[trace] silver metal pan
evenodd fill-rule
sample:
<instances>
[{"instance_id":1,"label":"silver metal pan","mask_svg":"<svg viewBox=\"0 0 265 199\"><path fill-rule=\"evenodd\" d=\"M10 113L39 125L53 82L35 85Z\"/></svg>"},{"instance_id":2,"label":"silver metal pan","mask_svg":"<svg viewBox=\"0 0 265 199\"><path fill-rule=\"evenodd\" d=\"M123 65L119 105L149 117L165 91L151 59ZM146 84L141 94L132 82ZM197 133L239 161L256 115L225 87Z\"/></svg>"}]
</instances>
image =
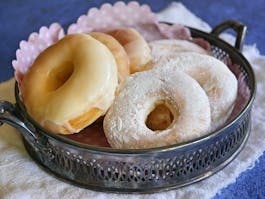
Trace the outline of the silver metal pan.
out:
<instances>
[{"instance_id":1,"label":"silver metal pan","mask_svg":"<svg viewBox=\"0 0 265 199\"><path fill-rule=\"evenodd\" d=\"M222 128L208 135L190 142L164 147L140 150L122 150L84 145L47 131L38 125L27 113L20 98L17 85L15 85L16 104L12 104L6 101L0 101L0 124L7 123L18 129L21 133L24 141L25 146L29 154L37 163L41 165L49 172L60 178L86 188L102 191L119 192L149 193L172 189L190 184L206 178L211 175L220 170L235 158L244 146L249 136L251 124L251 108L255 93L255 81L254 74L250 65L240 52L246 31L246 27L241 23L234 21L225 21L213 29L212 33L207 33L191 28L190 29L192 36L202 38L208 41L211 45L212 54L217 58L221 60L228 56L234 64L238 64L243 75L243 80L250 91L250 96L240 113L238 114ZM228 28L233 29L236 33L236 42L234 47L219 38L218 35Z\"/></svg>"}]
</instances>

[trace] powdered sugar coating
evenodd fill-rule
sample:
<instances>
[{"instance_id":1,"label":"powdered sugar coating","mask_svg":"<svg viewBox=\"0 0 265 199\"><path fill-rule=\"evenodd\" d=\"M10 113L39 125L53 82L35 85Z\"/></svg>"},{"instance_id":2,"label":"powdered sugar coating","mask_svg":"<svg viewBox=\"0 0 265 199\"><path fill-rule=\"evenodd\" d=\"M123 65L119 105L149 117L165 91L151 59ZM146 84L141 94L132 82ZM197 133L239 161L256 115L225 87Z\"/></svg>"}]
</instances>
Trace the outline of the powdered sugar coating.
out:
<instances>
[{"instance_id":1,"label":"powdered sugar coating","mask_svg":"<svg viewBox=\"0 0 265 199\"><path fill-rule=\"evenodd\" d=\"M158 40L150 42L149 45L151 49L151 52L153 60L158 60L165 56L165 55L168 56L174 55L183 52L195 52L203 54L209 54L209 52L204 49L196 44L186 40L172 39L165 39L163 40Z\"/></svg>"},{"instance_id":2,"label":"powdered sugar coating","mask_svg":"<svg viewBox=\"0 0 265 199\"><path fill-rule=\"evenodd\" d=\"M205 91L209 99L211 107L211 116L212 120L211 129L213 131L220 127L224 124L231 113L232 112L237 95L238 83L236 78L232 72L228 68L224 63L215 58L211 56L195 53L190 52L188 53L182 53L171 55L164 54L161 59L155 60L153 64L153 68L157 68L159 70L167 70L171 69L173 71L178 70L186 73L199 82L201 86Z\"/></svg>"},{"instance_id":3,"label":"powdered sugar coating","mask_svg":"<svg viewBox=\"0 0 265 199\"><path fill-rule=\"evenodd\" d=\"M104 131L110 145L115 148L147 148L163 146L188 141L204 135L208 132L210 125L210 108L209 101L205 93L196 81L184 73L177 71L172 72L171 68L170 70L153 70L137 73L131 76L121 85L119 93L116 97L104 120ZM160 131L153 131L146 126L145 122L147 117L154 105L158 100L163 100L170 108L174 117L173 123L167 129Z\"/></svg>"}]
</instances>

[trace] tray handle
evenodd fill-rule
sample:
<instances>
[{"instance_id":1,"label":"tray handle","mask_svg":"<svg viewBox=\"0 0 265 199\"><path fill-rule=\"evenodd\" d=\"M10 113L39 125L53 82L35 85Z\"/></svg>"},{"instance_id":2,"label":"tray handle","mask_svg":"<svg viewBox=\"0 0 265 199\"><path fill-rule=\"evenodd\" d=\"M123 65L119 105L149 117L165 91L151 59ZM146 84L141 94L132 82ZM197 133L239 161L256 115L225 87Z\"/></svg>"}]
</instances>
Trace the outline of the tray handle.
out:
<instances>
[{"instance_id":1,"label":"tray handle","mask_svg":"<svg viewBox=\"0 0 265 199\"><path fill-rule=\"evenodd\" d=\"M13 104L7 101L4 101L0 100L0 126L4 124L2 123L6 123L16 128L21 132L24 137L30 141L35 141L37 140L37 136L34 134L35 130L35 128L29 123L24 118L17 110L16 105Z\"/></svg>"},{"instance_id":2,"label":"tray handle","mask_svg":"<svg viewBox=\"0 0 265 199\"><path fill-rule=\"evenodd\" d=\"M37 132L34 126L25 119L23 115L21 115L17 109L16 105L13 104L7 101L4 101L0 100L0 126L6 123L16 128L21 132L23 136L31 145L35 150L40 152L43 156L44 157L46 157L47 161L51 161L55 157L51 149L50 149L45 141L39 137ZM41 143L44 142L46 143Z\"/></svg>"},{"instance_id":3,"label":"tray handle","mask_svg":"<svg viewBox=\"0 0 265 199\"><path fill-rule=\"evenodd\" d=\"M234 20L227 20L225 21L213 28L211 34L218 36L223 32L228 29L233 29L237 35L236 34L235 48L239 50L240 52L242 49L243 45L247 29L247 26L238 21Z\"/></svg>"}]
</instances>

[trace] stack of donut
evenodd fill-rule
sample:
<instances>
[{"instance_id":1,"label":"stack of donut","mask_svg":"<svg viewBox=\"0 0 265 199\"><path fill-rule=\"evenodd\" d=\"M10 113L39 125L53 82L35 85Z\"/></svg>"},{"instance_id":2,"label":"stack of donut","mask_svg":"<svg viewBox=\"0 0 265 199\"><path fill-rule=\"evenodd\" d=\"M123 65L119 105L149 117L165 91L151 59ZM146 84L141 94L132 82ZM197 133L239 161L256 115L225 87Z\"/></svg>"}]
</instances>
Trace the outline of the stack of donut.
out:
<instances>
[{"instance_id":1,"label":"stack of donut","mask_svg":"<svg viewBox=\"0 0 265 199\"><path fill-rule=\"evenodd\" d=\"M48 48L38 56L24 77L21 83L21 95L28 113L43 127L55 133L66 134L77 133L100 117L104 115L112 103L115 96L115 92L119 83L132 73L142 68L151 58L150 50L145 40L138 32L133 29L119 29L108 33L92 32L88 34L80 34L68 35L52 46ZM128 37L120 37L125 34Z\"/></svg>"},{"instance_id":2,"label":"stack of donut","mask_svg":"<svg viewBox=\"0 0 265 199\"><path fill-rule=\"evenodd\" d=\"M112 148L148 148L164 146L185 142L201 137L221 127L225 122L232 111L237 94L237 81L235 77L225 64L210 55L208 51L189 41L181 40L160 40L147 43L140 33L131 28L113 30L106 32L93 32L86 34L75 34L66 36L58 42L41 53L32 65L21 82L21 96L27 111L33 119L46 129L56 134L69 134L78 133L104 115L103 127L105 135Z\"/></svg>"}]
</instances>

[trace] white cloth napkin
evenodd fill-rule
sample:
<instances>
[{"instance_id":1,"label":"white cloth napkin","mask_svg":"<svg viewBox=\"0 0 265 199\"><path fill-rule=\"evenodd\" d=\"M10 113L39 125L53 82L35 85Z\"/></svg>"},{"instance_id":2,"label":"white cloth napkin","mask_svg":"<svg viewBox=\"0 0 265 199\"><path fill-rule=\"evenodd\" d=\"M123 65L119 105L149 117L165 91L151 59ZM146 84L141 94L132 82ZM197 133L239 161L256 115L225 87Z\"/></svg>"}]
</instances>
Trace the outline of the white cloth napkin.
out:
<instances>
[{"instance_id":1,"label":"white cloth napkin","mask_svg":"<svg viewBox=\"0 0 265 199\"><path fill-rule=\"evenodd\" d=\"M97 192L81 188L70 185L57 179L45 172L34 162L31 159L26 152L22 143L21 137L17 130L5 124L0 129L0 198L5 199L26 199L30 198L47 199L56 199L60 198L75 199L91 198L98 199L109 198L116 199L127 198L140 199L157 198L161 199L180 198L210 198L216 195L220 189L224 188L229 184L235 182L240 173L254 166L255 162L265 149L265 122L265 96L264 92L259 92L265 90L265 56L261 56L255 46L244 46L243 52L252 65L255 71L257 80L257 95L254 105L252 119L253 125L251 134L247 144L243 150L234 161L221 171L207 179L192 185L182 188L161 193L140 195L134 194L114 194ZM172 3L170 6L159 14L160 20L174 22L185 22L186 25L207 31L210 31L210 26L194 15L180 3ZM13 89L14 81L13 79L0 84L0 99L14 102ZM224 36L231 41L231 37Z\"/></svg>"}]
</instances>

